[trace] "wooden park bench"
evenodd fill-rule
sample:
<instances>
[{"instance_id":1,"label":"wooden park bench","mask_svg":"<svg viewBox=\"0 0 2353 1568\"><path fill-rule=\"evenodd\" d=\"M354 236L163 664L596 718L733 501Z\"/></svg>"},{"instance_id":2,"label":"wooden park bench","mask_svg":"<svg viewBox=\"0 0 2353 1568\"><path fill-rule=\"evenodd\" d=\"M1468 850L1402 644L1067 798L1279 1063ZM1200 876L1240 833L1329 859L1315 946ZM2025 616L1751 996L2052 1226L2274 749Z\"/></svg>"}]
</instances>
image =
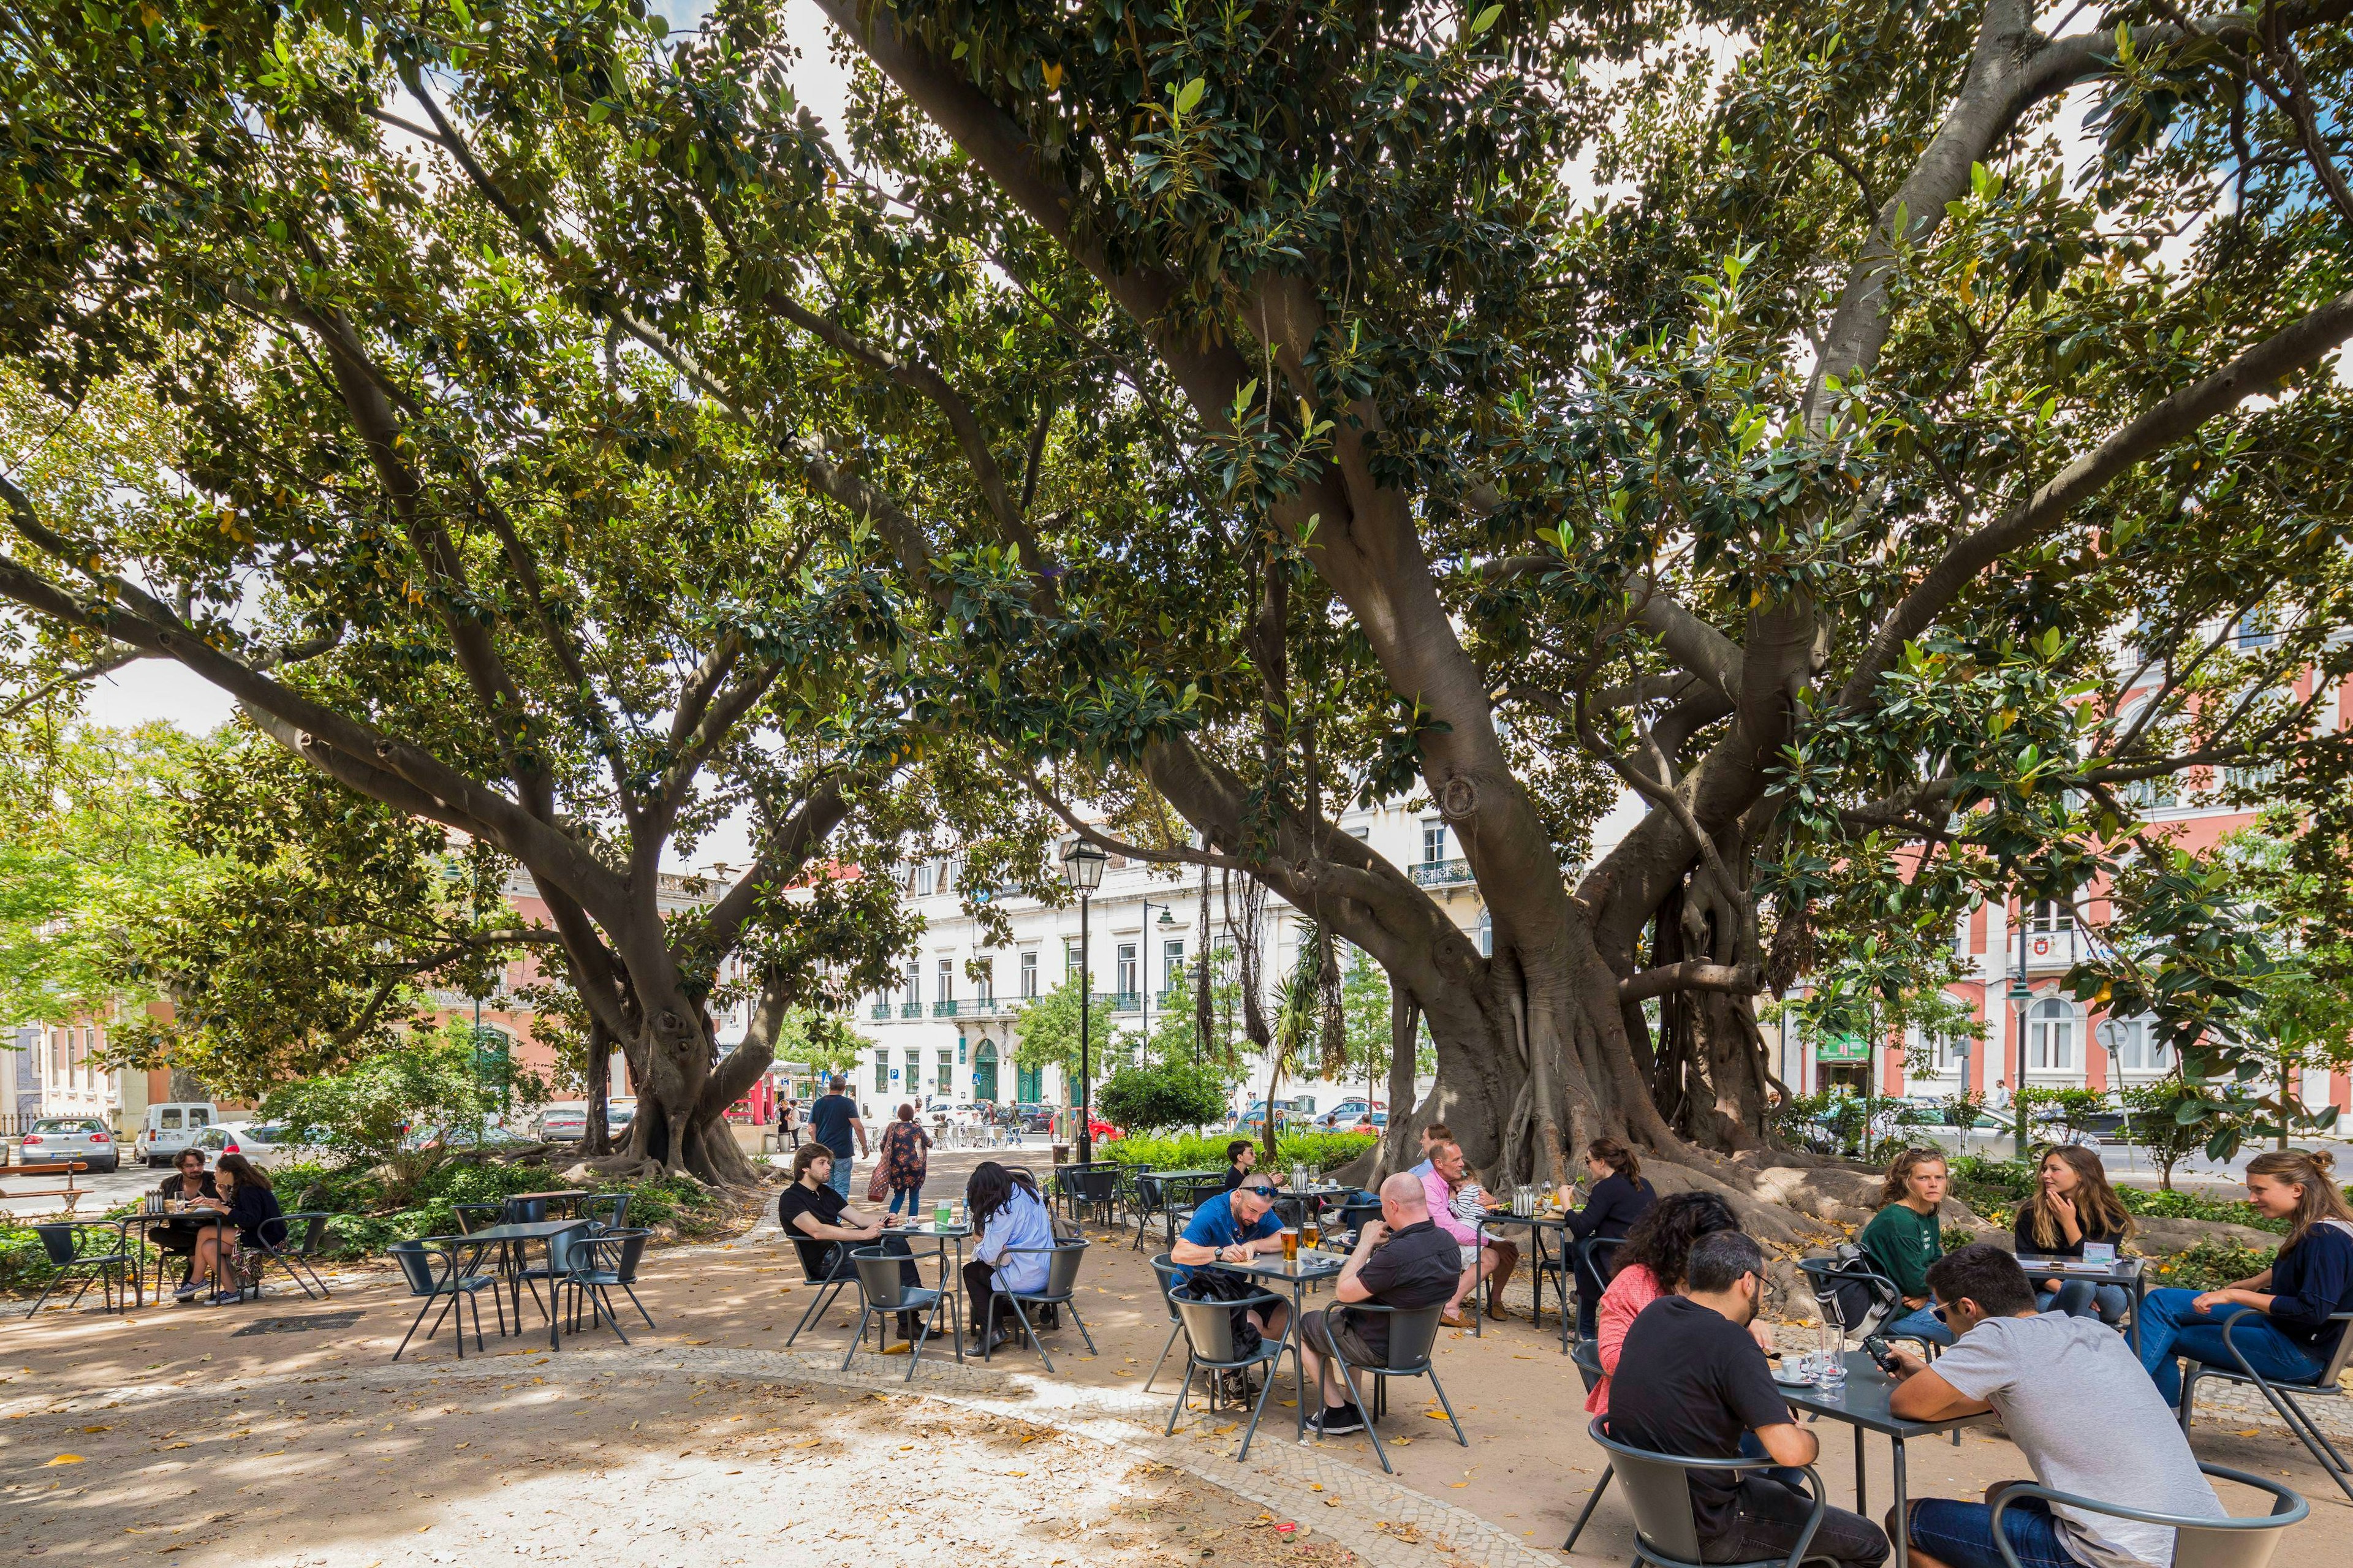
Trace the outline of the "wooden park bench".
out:
<instances>
[{"instance_id":1,"label":"wooden park bench","mask_svg":"<svg viewBox=\"0 0 2353 1568\"><path fill-rule=\"evenodd\" d=\"M63 1197L66 1214L71 1215L87 1190L77 1187L74 1179L76 1173L88 1171L90 1167L86 1162L73 1160L47 1163L27 1163L7 1168L3 1173L8 1176L65 1176L66 1184L60 1187L25 1189L11 1185L0 1186L0 1198L54 1197Z\"/></svg>"}]
</instances>

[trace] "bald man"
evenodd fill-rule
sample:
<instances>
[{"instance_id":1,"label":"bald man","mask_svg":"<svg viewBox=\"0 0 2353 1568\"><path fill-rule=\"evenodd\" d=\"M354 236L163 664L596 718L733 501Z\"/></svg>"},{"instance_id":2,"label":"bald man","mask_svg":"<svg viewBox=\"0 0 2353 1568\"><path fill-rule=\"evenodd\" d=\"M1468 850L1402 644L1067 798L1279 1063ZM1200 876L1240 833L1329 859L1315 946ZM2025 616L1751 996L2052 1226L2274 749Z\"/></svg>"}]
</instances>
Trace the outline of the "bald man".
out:
<instances>
[{"instance_id":1,"label":"bald man","mask_svg":"<svg viewBox=\"0 0 2353 1568\"><path fill-rule=\"evenodd\" d=\"M1310 1421L1311 1429L1324 1436L1362 1430L1366 1417L1354 1371L1344 1382L1335 1354L1354 1368L1386 1364L1388 1347L1388 1314L1349 1311L1346 1303L1365 1303L1404 1309L1440 1307L1452 1299L1461 1273L1457 1242L1431 1221L1421 1180L1409 1172L1389 1175L1380 1186L1381 1219L1366 1222L1334 1288L1339 1306L1306 1314L1302 1342L1306 1371L1323 1394L1323 1408Z\"/></svg>"}]
</instances>

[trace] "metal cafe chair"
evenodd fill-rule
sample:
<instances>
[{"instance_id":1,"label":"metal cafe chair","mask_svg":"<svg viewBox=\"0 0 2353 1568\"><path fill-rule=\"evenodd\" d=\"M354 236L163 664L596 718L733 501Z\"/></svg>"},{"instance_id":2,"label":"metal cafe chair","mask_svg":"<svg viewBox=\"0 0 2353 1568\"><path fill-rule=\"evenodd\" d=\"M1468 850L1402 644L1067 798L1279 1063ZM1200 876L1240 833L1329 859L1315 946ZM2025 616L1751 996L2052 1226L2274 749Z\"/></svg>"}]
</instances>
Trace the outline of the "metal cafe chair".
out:
<instances>
[{"instance_id":1,"label":"metal cafe chair","mask_svg":"<svg viewBox=\"0 0 2353 1568\"><path fill-rule=\"evenodd\" d=\"M502 1296L496 1273L475 1272L472 1268L484 1249L482 1244L467 1245L461 1237L439 1237L396 1242L385 1249L399 1267L411 1296L422 1298L422 1303L393 1359L397 1362L427 1314L438 1300L443 1309L426 1335L429 1342L453 1309L462 1304L471 1307L478 1351L485 1349L479 1316L479 1293L487 1289L491 1292L502 1338L505 1333ZM456 1352L463 1359L464 1318L459 1318ZM438 1274L434 1268L437 1258L441 1266Z\"/></svg>"},{"instance_id":2,"label":"metal cafe chair","mask_svg":"<svg viewBox=\"0 0 2353 1568\"><path fill-rule=\"evenodd\" d=\"M1461 1447L1469 1444L1434 1368L1431 1354L1440 1324L1443 1307L1401 1308L1368 1302L1348 1303L1348 1312L1385 1315L1388 1321L1388 1352L1384 1364L1359 1366L1348 1361L1336 1342L1329 1346L1342 1382L1365 1425L1386 1472L1395 1474L1376 1428L1377 1416L1385 1412L1387 1382L1393 1377L1427 1377ZM1352 1374L1359 1372L1375 1379L1374 1407L1368 1410Z\"/></svg>"},{"instance_id":3,"label":"metal cafe chair","mask_svg":"<svg viewBox=\"0 0 2353 1568\"><path fill-rule=\"evenodd\" d=\"M26 1317L36 1316L54 1291L78 1273L84 1276L68 1308L77 1305L93 1281L101 1285L106 1311L116 1311L119 1294L122 1310L128 1311L134 1297L143 1306L143 1278L129 1249L126 1223L60 1222L32 1226L57 1274L43 1289Z\"/></svg>"},{"instance_id":4,"label":"metal cafe chair","mask_svg":"<svg viewBox=\"0 0 2353 1568\"><path fill-rule=\"evenodd\" d=\"M264 1221L255 1231L259 1250L265 1259L277 1261L310 1299L326 1298L331 1293L311 1262L322 1251L328 1223L334 1215L322 1211L298 1211ZM297 1221L303 1223L299 1240L293 1226Z\"/></svg>"},{"instance_id":5,"label":"metal cafe chair","mask_svg":"<svg viewBox=\"0 0 2353 1568\"><path fill-rule=\"evenodd\" d=\"M1718 1459L1662 1454L1635 1447L1609 1436L1607 1416L1599 1416L1589 1425L1589 1435L1606 1452L1636 1520L1636 1568L1646 1563L1656 1568L1703 1568L1701 1545L1690 1490L1690 1473L1704 1470L1732 1474L1746 1469L1780 1468L1771 1458ZM1812 1508L1795 1544L1787 1557L1764 1558L1736 1564L1715 1564L1709 1568L1800 1568L1828 1509L1819 1472L1804 1467Z\"/></svg>"},{"instance_id":6,"label":"metal cafe chair","mask_svg":"<svg viewBox=\"0 0 2353 1568\"><path fill-rule=\"evenodd\" d=\"M1173 1435L1177 1419L1186 1410L1195 1372L1206 1373L1212 1412L1217 1405L1218 1374L1266 1364L1267 1370L1235 1461L1245 1461L1268 1397L1277 1380L1272 1363L1280 1358L1288 1343L1288 1333L1272 1337L1261 1336L1256 1349L1244 1352L1235 1338L1234 1321L1239 1310L1288 1305L1284 1299L1263 1290L1234 1300L1195 1300L1172 1296L1171 1300L1187 1343L1188 1363L1163 1436Z\"/></svg>"},{"instance_id":7,"label":"metal cafe chair","mask_svg":"<svg viewBox=\"0 0 2353 1568\"><path fill-rule=\"evenodd\" d=\"M2237 1364L2235 1368L2187 1360L2182 1379L2178 1415L2185 1434L2189 1427L2197 1382L2207 1377L2254 1386L2347 1496L2353 1500L2353 1468L2300 1404L2303 1398L2345 1396L2341 1379L2353 1359L2353 1312L2336 1313L2328 1320L2340 1325L2336 1349L2319 1373L2308 1382L2268 1378L2255 1370L2234 1342L2233 1330L2241 1321L2253 1314L2253 1309L2242 1309L2222 1323L2224 1342Z\"/></svg>"},{"instance_id":8,"label":"metal cafe chair","mask_svg":"<svg viewBox=\"0 0 2353 1568\"><path fill-rule=\"evenodd\" d=\"M1991 1497L1991 1536L2008 1568L2021 1568L2001 1526L2003 1511L2019 1500L2033 1498L2087 1512L2171 1527L2177 1535L2170 1568L2266 1568L2284 1531L2309 1515L2309 1502L2286 1487L2241 1470L2202 1463L2199 1467L2206 1476L2231 1480L2267 1494L2273 1501L2268 1515L2235 1518L2177 1515L2133 1509L2030 1483L2013 1483L2000 1487Z\"/></svg>"},{"instance_id":9,"label":"metal cafe chair","mask_svg":"<svg viewBox=\"0 0 2353 1568\"><path fill-rule=\"evenodd\" d=\"M901 1313L922 1313L918 1331L910 1342L909 1363L902 1381L911 1381L924 1344L934 1336L943 1307L950 1301L950 1291L909 1284L904 1277L905 1256L878 1247L857 1249L850 1254L861 1296L860 1321L841 1366L846 1372L861 1344L868 1321L880 1318L885 1336L890 1317ZM951 1334L958 1331L952 1321Z\"/></svg>"},{"instance_id":10,"label":"metal cafe chair","mask_svg":"<svg viewBox=\"0 0 2353 1568\"><path fill-rule=\"evenodd\" d=\"M982 1325L983 1360L993 1359L995 1320L998 1301L1009 1301L1031 1346L1037 1350L1047 1372L1053 1372L1051 1361L1039 1338L1029 1308L1052 1306L1068 1310L1092 1353L1097 1353L1091 1336L1074 1305L1075 1280L1089 1243L1084 1238L1058 1241L1051 1248L1007 1248L1005 1258L1043 1255L1048 1258L1048 1279L1043 1288L1034 1291L997 1291L990 1298L986 1321Z\"/></svg>"},{"instance_id":11,"label":"metal cafe chair","mask_svg":"<svg viewBox=\"0 0 2353 1568\"><path fill-rule=\"evenodd\" d=\"M1614 1464L1606 1465L1573 1525L1562 1549L1564 1552L1573 1552L1576 1542L1614 1477ZM1574 1363L1586 1378L1588 1388L1598 1384L1604 1375L1596 1341L1584 1338L1577 1342L1571 1352Z\"/></svg>"}]
</instances>

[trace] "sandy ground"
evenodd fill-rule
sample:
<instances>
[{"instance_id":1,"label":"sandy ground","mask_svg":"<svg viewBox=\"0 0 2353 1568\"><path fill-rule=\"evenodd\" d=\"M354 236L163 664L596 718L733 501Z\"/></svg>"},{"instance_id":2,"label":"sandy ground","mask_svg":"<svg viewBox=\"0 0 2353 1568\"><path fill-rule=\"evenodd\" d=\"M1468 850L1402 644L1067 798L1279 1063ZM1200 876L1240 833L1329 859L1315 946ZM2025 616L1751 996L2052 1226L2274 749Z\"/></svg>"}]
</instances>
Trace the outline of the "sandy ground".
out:
<instances>
[{"instance_id":1,"label":"sandy ground","mask_svg":"<svg viewBox=\"0 0 2353 1568\"><path fill-rule=\"evenodd\" d=\"M455 1361L448 1333L389 1363L413 1309L382 1272L348 1276L324 1303L274 1284L269 1301L235 1309L153 1308L121 1318L84 1311L0 1323L0 1556L100 1560L151 1554L336 1568L474 1560L491 1551L554 1558L618 1533L649 1563L755 1560L779 1547L881 1549L876 1562L1109 1563L1349 1561L1307 1518L1270 1513L1229 1491L1072 1433L1074 1402L1092 1398L1135 1434L1156 1436L1175 1394L1175 1368L1163 1372L1145 1405L1138 1392L1168 1332L1145 1257L1102 1232L1082 1274L1079 1305L1099 1350L1091 1356L1072 1326L1047 1333L1054 1375L1025 1350L940 1394L987 1393L1001 1415L917 1394L873 1397L786 1375L714 1373L675 1352L778 1352L809 1297L791 1252L768 1233L735 1244L649 1253L641 1290L660 1329L628 1320L631 1352L600 1331L548 1353L536 1313L523 1307L533 1338L491 1339L491 1359ZM1513 1321L1440 1337L1436 1362L1472 1443L1458 1447L1422 1384L1398 1383L1383 1432L1402 1483L1552 1557L1603 1466L1584 1433L1583 1390L1550 1319L1532 1329L1523 1309ZM2278 1568L2334 1568L2353 1509L2275 1422L2217 1411L2193 1435L2200 1458L2284 1478L2313 1501L2314 1517L2282 1542ZM2027 1468L1995 1429L1909 1446L1913 1495L1973 1496ZM1378 1478L1366 1437L1297 1445L1287 1363L1240 1489L1264 1473L1336 1463ZM1179 1433L1187 1467L1221 1477L1240 1437L1229 1414L1208 1416L1198 1395ZM1630 1517L1613 1491L1581 1540L1575 1562L1621 1564L1630 1556ZM1820 1467L1838 1504L1853 1506L1853 1440L1825 1425ZM845 1350L853 1311L838 1307L799 1341L798 1351ZM1864 1488L1874 1517L1890 1500L1889 1447L1871 1439ZM897 1376L906 1363L865 1353L859 1370Z\"/></svg>"}]
</instances>

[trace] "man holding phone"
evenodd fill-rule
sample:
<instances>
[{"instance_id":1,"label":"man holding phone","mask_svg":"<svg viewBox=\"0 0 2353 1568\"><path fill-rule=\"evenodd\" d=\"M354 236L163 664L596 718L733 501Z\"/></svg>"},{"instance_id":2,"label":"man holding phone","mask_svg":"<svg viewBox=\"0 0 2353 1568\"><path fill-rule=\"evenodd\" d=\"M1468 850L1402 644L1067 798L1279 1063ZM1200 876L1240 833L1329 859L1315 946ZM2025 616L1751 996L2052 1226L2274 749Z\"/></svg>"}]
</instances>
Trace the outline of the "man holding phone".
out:
<instances>
[{"instance_id":1,"label":"man holding phone","mask_svg":"<svg viewBox=\"0 0 2353 1568\"><path fill-rule=\"evenodd\" d=\"M1942 1421L1994 1411L2042 1485L2149 1512L2220 1518L2224 1512L2154 1382L2129 1375L2140 1364L2123 1337L2095 1320L2037 1311L2034 1288L2014 1257L1980 1242L1957 1249L1929 1267L1926 1279L1957 1341L1931 1365L1907 1351L1892 1351L1899 1383L1890 1394L1891 1413L1908 1420ZM2159 1568L2173 1562L2175 1531L2165 1526L2075 1511L2027 1498L2005 1509L2001 1528L2021 1568ZM1887 1529L1907 1528L1915 1568L2008 1568L1992 1534L1992 1503L2006 1482L1988 1489L1986 1502L1916 1498L1903 1521L1889 1513Z\"/></svg>"}]
</instances>

